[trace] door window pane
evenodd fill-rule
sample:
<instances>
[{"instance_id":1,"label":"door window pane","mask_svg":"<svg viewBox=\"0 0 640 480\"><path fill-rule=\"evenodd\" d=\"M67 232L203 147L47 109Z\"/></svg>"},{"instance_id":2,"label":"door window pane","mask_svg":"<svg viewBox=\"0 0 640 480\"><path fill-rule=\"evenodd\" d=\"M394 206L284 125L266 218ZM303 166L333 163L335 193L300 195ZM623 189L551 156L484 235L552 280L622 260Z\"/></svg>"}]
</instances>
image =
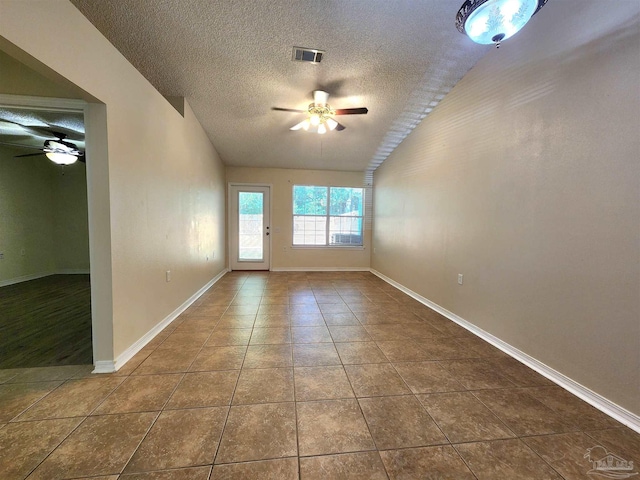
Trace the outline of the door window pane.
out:
<instances>
[{"instance_id":1,"label":"door window pane","mask_svg":"<svg viewBox=\"0 0 640 480\"><path fill-rule=\"evenodd\" d=\"M239 217L238 221L239 229L239 251L238 260L263 260L263 233L264 229L263 220L263 193L259 192L238 192L238 207Z\"/></svg>"}]
</instances>

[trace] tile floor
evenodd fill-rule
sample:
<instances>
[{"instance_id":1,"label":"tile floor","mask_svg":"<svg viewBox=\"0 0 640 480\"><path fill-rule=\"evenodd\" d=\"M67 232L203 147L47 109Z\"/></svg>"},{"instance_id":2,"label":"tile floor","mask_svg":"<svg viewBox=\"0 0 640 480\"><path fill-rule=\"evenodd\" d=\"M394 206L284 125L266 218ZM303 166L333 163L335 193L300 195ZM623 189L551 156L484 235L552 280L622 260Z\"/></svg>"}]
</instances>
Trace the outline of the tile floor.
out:
<instances>
[{"instance_id":1,"label":"tile floor","mask_svg":"<svg viewBox=\"0 0 640 480\"><path fill-rule=\"evenodd\" d=\"M592 466L583 455L594 445L640 465L640 435L618 423L476 337L368 273L233 273L225 276L116 374L91 376L89 367L63 367L0 371L0 479L170 480L271 479L586 479Z\"/></svg>"}]
</instances>

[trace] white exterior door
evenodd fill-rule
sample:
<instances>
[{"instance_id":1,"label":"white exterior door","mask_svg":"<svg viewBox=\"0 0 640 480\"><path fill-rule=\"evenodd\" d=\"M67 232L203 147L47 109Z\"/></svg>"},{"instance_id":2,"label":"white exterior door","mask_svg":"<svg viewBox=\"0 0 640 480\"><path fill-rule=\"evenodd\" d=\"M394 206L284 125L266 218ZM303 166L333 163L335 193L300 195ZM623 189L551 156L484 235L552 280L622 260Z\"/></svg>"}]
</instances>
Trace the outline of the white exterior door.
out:
<instances>
[{"instance_id":1,"label":"white exterior door","mask_svg":"<svg viewBox=\"0 0 640 480\"><path fill-rule=\"evenodd\" d=\"M236 185L229 185L230 262L230 269L235 270L270 270L270 186Z\"/></svg>"}]
</instances>

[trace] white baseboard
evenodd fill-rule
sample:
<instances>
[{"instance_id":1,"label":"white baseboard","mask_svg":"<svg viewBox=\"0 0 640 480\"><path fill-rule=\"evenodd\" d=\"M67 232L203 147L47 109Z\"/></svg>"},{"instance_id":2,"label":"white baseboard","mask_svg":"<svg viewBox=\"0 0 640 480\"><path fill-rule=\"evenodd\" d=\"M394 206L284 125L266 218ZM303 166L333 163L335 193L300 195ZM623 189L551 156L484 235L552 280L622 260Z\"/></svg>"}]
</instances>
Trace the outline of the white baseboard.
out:
<instances>
[{"instance_id":1,"label":"white baseboard","mask_svg":"<svg viewBox=\"0 0 640 480\"><path fill-rule=\"evenodd\" d=\"M370 269L371 273L428 307L432 309L481 338L555 383L611 417L640 434L640 417L568 377L554 369L496 337L446 309L411 290L374 269Z\"/></svg>"},{"instance_id":2,"label":"white baseboard","mask_svg":"<svg viewBox=\"0 0 640 480\"><path fill-rule=\"evenodd\" d=\"M46 277L50 276L55 274L55 272L43 272L39 273L21 276L10 279L0 281L0 287L2 287L24 282Z\"/></svg>"},{"instance_id":3,"label":"white baseboard","mask_svg":"<svg viewBox=\"0 0 640 480\"><path fill-rule=\"evenodd\" d=\"M274 267L270 269L273 272L368 272L371 270L367 267Z\"/></svg>"},{"instance_id":4,"label":"white baseboard","mask_svg":"<svg viewBox=\"0 0 640 480\"><path fill-rule=\"evenodd\" d=\"M113 361L96 361L94 364L95 367L93 373L112 373L118 370L154 338L159 333L190 306L206 291L214 284L222 278L228 271L222 270L218 275L208 282L180 306L170 314L123 352Z\"/></svg>"}]
</instances>

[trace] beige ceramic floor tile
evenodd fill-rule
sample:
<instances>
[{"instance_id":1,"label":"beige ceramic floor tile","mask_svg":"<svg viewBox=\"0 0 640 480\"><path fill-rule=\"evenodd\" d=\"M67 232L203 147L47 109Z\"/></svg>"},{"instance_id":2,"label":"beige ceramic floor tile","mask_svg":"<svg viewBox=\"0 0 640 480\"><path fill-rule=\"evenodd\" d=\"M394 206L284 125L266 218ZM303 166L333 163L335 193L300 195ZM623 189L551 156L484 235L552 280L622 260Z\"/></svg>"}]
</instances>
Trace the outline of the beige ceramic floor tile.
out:
<instances>
[{"instance_id":1,"label":"beige ceramic floor tile","mask_svg":"<svg viewBox=\"0 0 640 480\"><path fill-rule=\"evenodd\" d=\"M120 473L129 459L140 443L158 414L154 413L131 413L125 414L97 416L89 417L57 448L47 458L30 476L29 480L52 480L62 478L77 478L101 475L110 475Z\"/></svg>"},{"instance_id":2,"label":"beige ceramic floor tile","mask_svg":"<svg viewBox=\"0 0 640 480\"><path fill-rule=\"evenodd\" d=\"M375 446L356 400L328 400L315 402L300 402L296 403L300 452L300 456L306 456L369 450L374 450Z\"/></svg>"},{"instance_id":3,"label":"beige ceramic floor tile","mask_svg":"<svg viewBox=\"0 0 640 480\"><path fill-rule=\"evenodd\" d=\"M288 315L258 315L255 320L254 327L261 328L266 328L287 327L287 328L291 326L291 317Z\"/></svg>"},{"instance_id":4,"label":"beige ceramic floor tile","mask_svg":"<svg viewBox=\"0 0 640 480\"><path fill-rule=\"evenodd\" d=\"M440 364L452 377L462 384L465 388L470 390L487 389L509 388L514 386L512 382L502 376L491 366L488 363L476 360L454 360L452 361L441 361Z\"/></svg>"},{"instance_id":5,"label":"beige ceramic floor tile","mask_svg":"<svg viewBox=\"0 0 640 480\"><path fill-rule=\"evenodd\" d=\"M527 446L518 439L511 440L500 440L489 442L472 443L456 445L456 449L469 467L479 480L511 479L526 480L562 480L558 474Z\"/></svg>"},{"instance_id":6,"label":"beige ceramic floor tile","mask_svg":"<svg viewBox=\"0 0 640 480\"><path fill-rule=\"evenodd\" d=\"M403 340L401 341L376 341L377 345L391 362L416 362L429 360L431 359L427 352L422 349L418 344L408 340Z\"/></svg>"},{"instance_id":7,"label":"beige ceramic floor tile","mask_svg":"<svg viewBox=\"0 0 640 480\"><path fill-rule=\"evenodd\" d=\"M296 457L288 458L231 464L215 465L212 474L211 480L298 480L298 462Z\"/></svg>"},{"instance_id":8,"label":"beige ceramic floor tile","mask_svg":"<svg viewBox=\"0 0 640 480\"><path fill-rule=\"evenodd\" d=\"M518 436L529 435L540 435L554 433L563 433L577 430L577 427L568 422L563 416L555 412L536 400L521 389L500 389L474 392L475 396L483 403Z\"/></svg>"},{"instance_id":9,"label":"beige ceramic floor tile","mask_svg":"<svg viewBox=\"0 0 640 480\"><path fill-rule=\"evenodd\" d=\"M585 432L600 445L630 461L633 460L636 467L640 466L640 455L637 453L640 452L640 434L626 427L601 430L592 430Z\"/></svg>"},{"instance_id":10,"label":"beige ceramic floor tile","mask_svg":"<svg viewBox=\"0 0 640 480\"><path fill-rule=\"evenodd\" d=\"M69 380L30 408L16 419L17 421L84 416L88 415L123 381L124 377L100 377L78 380Z\"/></svg>"},{"instance_id":11,"label":"beige ceramic floor tile","mask_svg":"<svg viewBox=\"0 0 640 480\"><path fill-rule=\"evenodd\" d=\"M281 345L249 345L243 368L247 369L258 368L267 368L290 367L292 364L292 347L288 343Z\"/></svg>"},{"instance_id":12,"label":"beige ceramic floor tile","mask_svg":"<svg viewBox=\"0 0 640 480\"><path fill-rule=\"evenodd\" d=\"M435 445L449 443L445 437L420 403L412 394L407 396L360 398L359 402L376 445L379 450Z\"/></svg>"},{"instance_id":13,"label":"beige ceramic floor tile","mask_svg":"<svg viewBox=\"0 0 640 480\"><path fill-rule=\"evenodd\" d=\"M386 357L374 342L348 342L344 343L336 343L335 345L343 364L355 364L378 363L388 363L388 359Z\"/></svg>"},{"instance_id":14,"label":"beige ceramic floor tile","mask_svg":"<svg viewBox=\"0 0 640 480\"><path fill-rule=\"evenodd\" d=\"M591 476L587 474L593 467L587 454L589 449L596 447L593 451L593 459L598 460L605 457L607 453L599 451L593 439L582 432L575 432L562 434L523 438L524 443L540 456L566 480L575 480L605 478L597 475Z\"/></svg>"},{"instance_id":15,"label":"beige ceramic floor tile","mask_svg":"<svg viewBox=\"0 0 640 480\"><path fill-rule=\"evenodd\" d=\"M588 404L564 389L556 386L543 387L527 388L525 391L531 396L556 412L560 414L570 423L576 425L584 430L599 429L621 426L620 424L607 415Z\"/></svg>"},{"instance_id":16,"label":"beige ceramic floor tile","mask_svg":"<svg viewBox=\"0 0 640 480\"><path fill-rule=\"evenodd\" d=\"M227 314L225 313L220 319L214 331L224 329L231 329L238 328L240 329L253 328L256 317L256 314L249 315Z\"/></svg>"},{"instance_id":17,"label":"beige ceramic floor tile","mask_svg":"<svg viewBox=\"0 0 640 480\"><path fill-rule=\"evenodd\" d=\"M243 369L240 376L233 398L233 405L246 404L289 402L294 400L294 393L293 368L271 368L269 369Z\"/></svg>"},{"instance_id":18,"label":"beige ceramic floor tile","mask_svg":"<svg viewBox=\"0 0 640 480\"><path fill-rule=\"evenodd\" d=\"M68 418L64 419L46 420L40 421L12 423L0 429L0 470L2 480L20 480L24 478L52 451L57 447L72 430L80 424L83 418Z\"/></svg>"},{"instance_id":19,"label":"beige ceramic floor tile","mask_svg":"<svg viewBox=\"0 0 640 480\"><path fill-rule=\"evenodd\" d=\"M209 466L200 467L175 469L164 471L149 472L141 473L125 474L120 476L118 480L208 480L211 467ZM100 479L92 479L85 480L101 480Z\"/></svg>"},{"instance_id":20,"label":"beige ceramic floor tile","mask_svg":"<svg viewBox=\"0 0 640 480\"><path fill-rule=\"evenodd\" d=\"M165 408L169 409L190 408L229 405L238 379L239 370L231 370L229 371L220 371L187 373L175 390Z\"/></svg>"},{"instance_id":21,"label":"beige ceramic floor tile","mask_svg":"<svg viewBox=\"0 0 640 480\"><path fill-rule=\"evenodd\" d=\"M182 377L182 374L168 374L164 375L154 375L130 376L95 410L94 414L129 413L129 412L160 411L163 407L171 394Z\"/></svg>"},{"instance_id":22,"label":"beige ceramic floor tile","mask_svg":"<svg viewBox=\"0 0 640 480\"><path fill-rule=\"evenodd\" d=\"M465 388L458 382L436 362L409 362L407 363L393 363L394 367L412 391L414 393L430 393L456 391L461 391Z\"/></svg>"},{"instance_id":23,"label":"beige ceramic floor tile","mask_svg":"<svg viewBox=\"0 0 640 480\"><path fill-rule=\"evenodd\" d=\"M363 326L330 326L329 329L334 342L365 342L372 341L372 339Z\"/></svg>"},{"instance_id":24,"label":"beige ceramic floor tile","mask_svg":"<svg viewBox=\"0 0 640 480\"><path fill-rule=\"evenodd\" d=\"M428 412L448 438L451 443L458 443L516 437L505 425L470 392L453 392L427 395L418 395L418 398Z\"/></svg>"},{"instance_id":25,"label":"beige ceramic floor tile","mask_svg":"<svg viewBox=\"0 0 640 480\"><path fill-rule=\"evenodd\" d=\"M170 373L177 373L186 372L200 351L200 347L193 348L191 347L184 347L164 348L158 347L133 373L133 375L144 375Z\"/></svg>"},{"instance_id":26,"label":"beige ceramic floor tile","mask_svg":"<svg viewBox=\"0 0 640 480\"><path fill-rule=\"evenodd\" d=\"M327 479L338 480L388 480L384 466L377 452L363 452L359 453L352 453L300 458L300 470L302 480L323 480Z\"/></svg>"},{"instance_id":27,"label":"beige ceramic floor tile","mask_svg":"<svg viewBox=\"0 0 640 480\"><path fill-rule=\"evenodd\" d=\"M234 463L248 461L297 456L296 427L296 417L294 403L290 403L277 403L254 405L244 405L231 407L215 463Z\"/></svg>"},{"instance_id":28,"label":"beige ceramic floor tile","mask_svg":"<svg viewBox=\"0 0 640 480\"><path fill-rule=\"evenodd\" d=\"M240 369L243 363L247 347L243 346L225 346L223 347L204 347L194 360L189 369L190 372L201 371L228 370Z\"/></svg>"},{"instance_id":29,"label":"beige ceramic floor tile","mask_svg":"<svg viewBox=\"0 0 640 480\"><path fill-rule=\"evenodd\" d=\"M294 345L293 353L294 357L294 364L296 367L305 366L341 365L341 362L333 343L317 343L315 344L300 344Z\"/></svg>"},{"instance_id":30,"label":"beige ceramic floor tile","mask_svg":"<svg viewBox=\"0 0 640 480\"><path fill-rule=\"evenodd\" d=\"M351 398L355 397L349 381L342 366L322 366L320 367L299 367L295 368L295 395L297 401L321 400L330 399Z\"/></svg>"},{"instance_id":31,"label":"beige ceramic floor tile","mask_svg":"<svg viewBox=\"0 0 640 480\"><path fill-rule=\"evenodd\" d=\"M262 328L254 327L249 344L251 345L262 344L286 344L291 343L291 333L289 327L278 327Z\"/></svg>"},{"instance_id":32,"label":"beige ceramic floor tile","mask_svg":"<svg viewBox=\"0 0 640 480\"><path fill-rule=\"evenodd\" d=\"M205 408L163 411L127 465L124 472L138 472L212 464L228 412L228 407L212 407Z\"/></svg>"},{"instance_id":33,"label":"beige ceramic floor tile","mask_svg":"<svg viewBox=\"0 0 640 480\"><path fill-rule=\"evenodd\" d=\"M292 326L292 333L293 343L299 344L320 343L332 342L332 338L326 326L314 326L308 327Z\"/></svg>"},{"instance_id":34,"label":"beige ceramic floor tile","mask_svg":"<svg viewBox=\"0 0 640 480\"><path fill-rule=\"evenodd\" d=\"M253 329L249 328L247 329L215 329L205 344L208 346L223 346L244 345L248 345L250 337Z\"/></svg>"},{"instance_id":35,"label":"beige ceramic floor tile","mask_svg":"<svg viewBox=\"0 0 640 480\"><path fill-rule=\"evenodd\" d=\"M13 384L9 383L0 385L0 422L7 422L15 417L62 384L62 381L48 381L50 382L26 383L21 383Z\"/></svg>"},{"instance_id":36,"label":"beige ceramic floor tile","mask_svg":"<svg viewBox=\"0 0 640 480\"><path fill-rule=\"evenodd\" d=\"M320 326L326 326L325 321L323 317L320 313L313 313L311 314L293 314L290 316L291 322L291 326L301 327Z\"/></svg>"},{"instance_id":37,"label":"beige ceramic floor tile","mask_svg":"<svg viewBox=\"0 0 640 480\"><path fill-rule=\"evenodd\" d=\"M352 312L348 312L344 313L326 313L322 315L326 324L330 326L361 326L360 322Z\"/></svg>"},{"instance_id":38,"label":"beige ceramic floor tile","mask_svg":"<svg viewBox=\"0 0 640 480\"><path fill-rule=\"evenodd\" d=\"M411 391L390 363L382 363L378 364L345 365L345 370L353 387L354 391L358 397L366 397L386 395L391 395L410 394Z\"/></svg>"},{"instance_id":39,"label":"beige ceramic floor tile","mask_svg":"<svg viewBox=\"0 0 640 480\"><path fill-rule=\"evenodd\" d=\"M444 479L467 480L475 480L474 476L452 446L435 446L431 447L412 448L399 450L390 450L379 452L391 480L407 480L411 479L422 480L439 480Z\"/></svg>"}]
</instances>

